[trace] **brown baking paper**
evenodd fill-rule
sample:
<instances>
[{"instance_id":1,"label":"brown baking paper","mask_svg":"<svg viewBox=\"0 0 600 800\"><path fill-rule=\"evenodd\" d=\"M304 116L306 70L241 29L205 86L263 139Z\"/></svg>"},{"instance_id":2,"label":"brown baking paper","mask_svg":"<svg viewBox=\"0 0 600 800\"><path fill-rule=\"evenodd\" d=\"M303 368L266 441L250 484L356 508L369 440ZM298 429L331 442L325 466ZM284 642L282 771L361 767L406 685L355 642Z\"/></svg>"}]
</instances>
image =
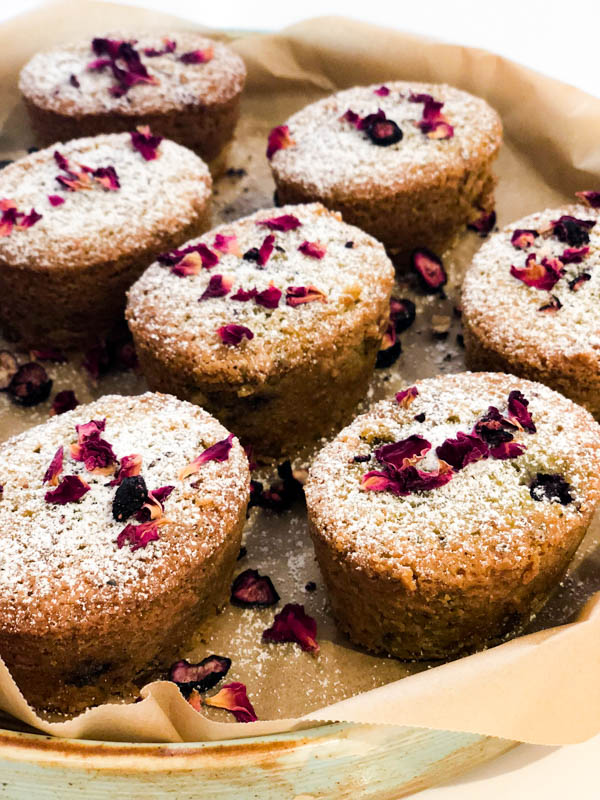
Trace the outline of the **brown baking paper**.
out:
<instances>
[{"instance_id":1,"label":"brown baking paper","mask_svg":"<svg viewBox=\"0 0 600 800\"><path fill-rule=\"evenodd\" d=\"M29 707L0 661L0 709L25 725L56 736L139 742L168 742L214 740L294 730L325 720L419 726L467 731L544 744L565 744L584 740L600 731L600 594L600 526L596 522L578 552L565 581L530 629L530 634L489 650L440 666L412 664L366 654L352 647L335 629L309 539L304 510L300 507L281 515L254 509L245 536L248 555L238 566L258 568L273 579L284 602L301 602L318 623L319 657L313 658L294 645L262 645L261 632L272 623L274 609L243 610L228 606L223 613L201 625L191 649L182 655L196 661L213 651L231 657L234 663L227 679L244 681L261 722L249 724L230 723L228 713L213 709L194 712L171 682L156 681L142 688L140 703L124 703L122 697L67 721L40 716ZM338 18L306 21L278 34L243 36L233 43L248 65L248 81L238 133L227 157L227 167L246 171L226 174L215 183L215 221L233 219L272 203L273 184L264 154L266 132L296 109L339 88L393 79L447 82L485 97L502 115L507 138L498 162L497 212L501 225L532 211L569 200L575 190L600 187L600 100L484 51L445 44ZM0 31L0 158L16 157L34 142L15 88L19 69L34 51L68 39L107 31L150 28L164 32L194 26L140 9L76 1L53 4L5 24ZM456 342L457 318L446 341L431 338L431 314L451 314L463 271L482 240L470 232L444 258L449 271L448 300L417 296L417 323L402 336L404 354L390 370L376 373L365 406L422 377L465 369L462 353ZM133 373L114 373L93 384L80 368L81 355L72 354L68 365L48 365L55 391L73 387L82 403L107 392L136 393L144 390L143 378ZM0 439L47 419L49 405L19 410L0 395ZM414 297L401 275L397 292ZM303 588L309 580L318 584L311 594Z\"/></svg>"}]
</instances>

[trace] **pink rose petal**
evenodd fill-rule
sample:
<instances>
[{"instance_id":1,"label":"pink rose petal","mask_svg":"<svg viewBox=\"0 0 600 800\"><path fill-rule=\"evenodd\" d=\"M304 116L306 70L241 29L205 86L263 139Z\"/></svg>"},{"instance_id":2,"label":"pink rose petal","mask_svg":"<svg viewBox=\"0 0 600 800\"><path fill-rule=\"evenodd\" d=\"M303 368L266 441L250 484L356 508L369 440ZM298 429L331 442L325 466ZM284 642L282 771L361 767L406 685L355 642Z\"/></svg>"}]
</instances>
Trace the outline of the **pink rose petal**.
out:
<instances>
[{"instance_id":1,"label":"pink rose petal","mask_svg":"<svg viewBox=\"0 0 600 800\"><path fill-rule=\"evenodd\" d=\"M275 217L260 221L256 223L259 226L263 226L273 231L285 232L296 229L302 225L300 221L296 216L289 214L285 214L278 217Z\"/></svg>"},{"instance_id":2,"label":"pink rose petal","mask_svg":"<svg viewBox=\"0 0 600 800\"><path fill-rule=\"evenodd\" d=\"M268 137L268 141L266 153L267 157L270 161L277 151L288 148L296 143L291 137L289 131L289 127L286 125L281 125L272 129Z\"/></svg>"},{"instance_id":3,"label":"pink rose petal","mask_svg":"<svg viewBox=\"0 0 600 800\"><path fill-rule=\"evenodd\" d=\"M47 491L45 495L45 502L52 504L64 505L66 504L79 501L90 489L89 485L82 480L79 476L67 475L61 480L56 489Z\"/></svg>"},{"instance_id":4,"label":"pink rose petal","mask_svg":"<svg viewBox=\"0 0 600 800\"><path fill-rule=\"evenodd\" d=\"M318 242L310 242L305 240L297 249L305 255L315 259L322 259L326 253L326 247L322 244Z\"/></svg>"},{"instance_id":5,"label":"pink rose petal","mask_svg":"<svg viewBox=\"0 0 600 800\"><path fill-rule=\"evenodd\" d=\"M242 683L238 682L233 682L223 686L223 688L215 695L211 697L205 697L203 701L205 705L224 709L232 713L238 722L246 723L257 721L257 717L254 709L250 701L247 696L246 686Z\"/></svg>"},{"instance_id":6,"label":"pink rose petal","mask_svg":"<svg viewBox=\"0 0 600 800\"><path fill-rule=\"evenodd\" d=\"M262 635L263 641L276 643L289 642L298 643L303 650L316 655L320 648L316 640L317 626L315 619L305 613L303 605L289 603L275 616L272 627L265 630Z\"/></svg>"}]
</instances>

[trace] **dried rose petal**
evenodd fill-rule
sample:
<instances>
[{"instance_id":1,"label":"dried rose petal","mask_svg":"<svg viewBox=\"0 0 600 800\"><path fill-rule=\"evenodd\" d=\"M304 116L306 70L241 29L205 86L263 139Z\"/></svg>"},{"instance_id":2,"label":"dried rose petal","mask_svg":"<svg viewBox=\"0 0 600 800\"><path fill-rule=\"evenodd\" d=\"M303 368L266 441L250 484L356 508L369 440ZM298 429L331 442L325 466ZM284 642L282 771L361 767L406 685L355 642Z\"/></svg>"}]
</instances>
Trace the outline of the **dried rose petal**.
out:
<instances>
[{"instance_id":1,"label":"dried rose petal","mask_svg":"<svg viewBox=\"0 0 600 800\"><path fill-rule=\"evenodd\" d=\"M326 247L318 242L310 242L305 240L297 249L305 255L315 259L322 259L326 253Z\"/></svg>"},{"instance_id":2,"label":"dried rose petal","mask_svg":"<svg viewBox=\"0 0 600 800\"><path fill-rule=\"evenodd\" d=\"M230 297L231 300L244 302L253 299L257 296L258 292L256 288L246 290L239 288L235 294Z\"/></svg>"},{"instance_id":3,"label":"dried rose petal","mask_svg":"<svg viewBox=\"0 0 600 800\"><path fill-rule=\"evenodd\" d=\"M427 471L423 471L413 466L407 467L396 474L397 486L401 490L397 493L406 495L417 492L428 491L442 487L453 478L454 473L450 465L440 459L437 470Z\"/></svg>"},{"instance_id":4,"label":"dried rose petal","mask_svg":"<svg viewBox=\"0 0 600 800\"><path fill-rule=\"evenodd\" d=\"M361 489L365 490L378 492L389 491L396 493L396 480L385 473L380 471L369 471L362 476L361 483Z\"/></svg>"},{"instance_id":5,"label":"dried rose petal","mask_svg":"<svg viewBox=\"0 0 600 800\"><path fill-rule=\"evenodd\" d=\"M55 416L58 414L64 414L68 411L71 411L79 405L79 401L75 396L75 392L71 389L63 389L63 391L57 393L52 403L52 407L50 411L50 416Z\"/></svg>"},{"instance_id":6,"label":"dried rose petal","mask_svg":"<svg viewBox=\"0 0 600 800\"><path fill-rule=\"evenodd\" d=\"M311 285L307 286L291 286L286 289L286 304L290 306L296 306L316 301L321 302L327 302L327 298L324 292L323 292L314 286Z\"/></svg>"},{"instance_id":7,"label":"dried rose petal","mask_svg":"<svg viewBox=\"0 0 600 800\"><path fill-rule=\"evenodd\" d=\"M109 486L118 486L126 478L136 476L140 474L142 465L142 456L139 454L134 454L125 456L120 460L120 464L113 480L110 481Z\"/></svg>"},{"instance_id":8,"label":"dried rose petal","mask_svg":"<svg viewBox=\"0 0 600 800\"><path fill-rule=\"evenodd\" d=\"M54 194L50 195L48 195L48 199L51 205L53 206L57 206L61 205L65 202L65 198L61 196Z\"/></svg>"},{"instance_id":9,"label":"dried rose petal","mask_svg":"<svg viewBox=\"0 0 600 800\"><path fill-rule=\"evenodd\" d=\"M600 192L596 191L582 191L580 192L576 192L575 194L580 200L589 206L593 208L600 208Z\"/></svg>"},{"instance_id":10,"label":"dried rose petal","mask_svg":"<svg viewBox=\"0 0 600 800\"><path fill-rule=\"evenodd\" d=\"M531 253L527 256L525 265L522 269L511 265L510 270L510 274L530 287L550 291L561 277L564 271L564 266L560 259L543 257L541 263L537 263L535 254Z\"/></svg>"},{"instance_id":11,"label":"dried rose petal","mask_svg":"<svg viewBox=\"0 0 600 800\"><path fill-rule=\"evenodd\" d=\"M0 350L0 391L8 389L14 376L18 370L18 363L16 358L9 350Z\"/></svg>"},{"instance_id":12,"label":"dried rose petal","mask_svg":"<svg viewBox=\"0 0 600 800\"><path fill-rule=\"evenodd\" d=\"M177 684L180 689L185 694L193 689L203 693L213 688L219 681L225 677L231 666L231 659L213 654L196 663L191 663L186 660L180 660L171 665L169 673L169 680Z\"/></svg>"},{"instance_id":13,"label":"dried rose petal","mask_svg":"<svg viewBox=\"0 0 600 800\"><path fill-rule=\"evenodd\" d=\"M380 462L397 470L410 466L422 459L431 448L430 442L418 435L414 434L403 440L385 445L375 450L375 456Z\"/></svg>"},{"instance_id":14,"label":"dried rose petal","mask_svg":"<svg viewBox=\"0 0 600 800\"><path fill-rule=\"evenodd\" d=\"M187 701L195 711L200 712L203 704L202 699L200 695L196 689L192 689L187 698L186 699Z\"/></svg>"},{"instance_id":15,"label":"dried rose petal","mask_svg":"<svg viewBox=\"0 0 600 800\"><path fill-rule=\"evenodd\" d=\"M414 303L409 299L392 297L390 300L390 318L394 325L396 333L401 333L408 329L414 323L416 316L416 308Z\"/></svg>"},{"instance_id":16,"label":"dried rose petal","mask_svg":"<svg viewBox=\"0 0 600 800\"><path fill-rule=\"evenodd\" d=\"M8 391L13 401L21 405L29 407L40 403L44 401L49 397L53 382L48 377L46 370L40 365L33 362L29 362L19 367L13 376L8 387Z\"/></svg>"},{"instance_id":17,"label":"dried rose petal","mask_svg":"<svg viewBox=\"0 0 600 800\"><path fill-rule=\"evenodd\" d=\"M273 235L267 235L263 241L263 242L258 250L258 256L256 260L259 266L264 267L268 261L273 251L275 238Z\"/></svg>"},{"instance_id":18,"label":"dried rose petal","mask_svg":"<svg viewBox=\"0 0 600 800\"><path fill-rule=\"evenodd\" d=\"M108 474L112 472L117 459L111 445L97 434L83 437L77 444L71 446L71 457L77 461L83 461L85 467L88 471L103 474ZM78 429L83 426L76 426Z\"/></svg>"},{"instance_id":19,"label":"dried rose petal","mask_svg":"<svg viewBox=\"0 0 600 800\"><path fill-rule=\"evenodd\" d=\"M235 717L237 721L245 723L257 721L257 717L253 707L248 697L245 685L239 682L233 682L226 685L214 696L204 698L204 704L210 706L224 709L231 712Z\"/></svg>"},{"instance_id":20,"label":"dried rose petal","mask_svg":"<svg viewBox=\"0 0 600 800\"><path fill-rule=\"evenodd\" d=\"M266 607L274 605L280 600L280 598L271 580L268 576L261 576L257 570L251 569L247 569L236 577L232 584L231 591L230 602L234 605L245 608L260 607Z\"/></svg>"},{"instance_id":21,"label":"dried rose petal","mask_svg":"<svg viewBox=\"0 0 600 800\"><path fill-rule=\"evenodd\" d=\"M587 272L583 272L568 282L569 290L575 291L579 291L583 285L591 279L591 275Z\"/></svg>"},{"instance_id":22,"label":"dried rose petal","mask_svg":"<svg viewBox=\"0 0 600 800\"><path fill-rule=\"evenodd\" d=\"M105 190L112 191L117 191L120 187L120 182L116 170L112 165L107 167L101 167L93 171L92 176Z\"/></svg>"},{"instance_id":23,"label":"dried rose petal","mask_svg":"<svg viewBox=\"0 0 600 800\"><path fill-rule=\"evenodd\" d=\"M289 132L289 128L286 124L274 127L269 134L266 153L267 159L271 160L277 151L287 148L295 144L295 140L292 139Z\"/></svg>"},{"instance_id":24,"label":"dried rose petal","mask_svg":"<svg viewBox=\"0 0 600 800\"><path fill-rule=\"evenodd\" d=\"M170 495L175 488L173 485L167 485L148 492L147 498L141 509L136 513L136 520L140 522L145 522L158 519L162 517L164 513L164 502Z\"/></svg>"},{"instance_id":25,"label":"dried rose petal","mask_svg":"<svg viewBox=\"0 0 600 800\"><path fill-rule=\"evenodd\" d=\"M224 345L238 346L244 338L251 340L254 336L253 332L247 327L235 324L228 324L217 329L217 333Z\"/></svg>"},{"instance_id":26,"label":"dried rose petal","mask_svg":"<svg viewBox=\"0 0 600 800\"><path fill-rule=\"evenodd\" d=\"M595 226L596 222L592 220L583 220L567 215L563 215L557 220L551 222L553 235L561 241L566 243L572 247L580 247L589 243L589 231Z\"/></svg>"},{"instance_id":27,"label":"dried rose petal","mask_svg":"<svg viewBox=\"0 0 600 800\"><path fill-rule=\"evenodd\" d=\"M585 247L573 248L566 248L560 257L560 261L564 264L577 263L581 263L590 250L589 246L583 246Z\"/></svg>"},{"instance_id":28,"label":"dried rose petal","mask_svg":"<svg viewBox=\"0 0 600 800\"><path fill-rule=\"evenodd\" d=\"M228 460L234 436L233 434L229 434L227 438L218 442L207 448L189 464L181 469L178 474L178 479L182 480L186 477L199 471L200 466L210 461L224 462Z\"/></svg>"},{"instance_id":29,"label":"dried rose petal","mask_svg":"<svg viewBox=\"0 0 600 800\"><path fill-rule=\"evenodd\" d=\"M215 249L224 254L233 254L238 256L240 255L240 251L236 235L234 234L230 235L216 234L213 246Z\"/></svg>"},{"instance_id":30,"label":"dried rose petal","mask_svg":"<svg viewBox=\"0 0 600 800\"><path fill-rule=\"evenodd\" d=\"M45 495L45 501L52 504L64 505L73 502L79 501L90 489L89 485L82 480L79 476L71 475L63 477L56 489L47 491Z\"/></svg>"},{"instance_id":31,"label":"dried rose petal","mask_svg":"<svg viewBox=\"0 0 600 800\"><path fill-rule=\"evenodd\" d=\"M49 483L54 486L58 485L58 480L63 468L64 449L61 445L57 450L52 459L49 466L44 475L43 483Z\"/></svg>"},{"instance_id":32,"label":"dried rose petal","mask_svg":"<svg viewBox=\"0 0 600 800\"><path fill-rule=\"evenodd\" d=\"M537 501L547 500L551 502L557 502L563 505L573 502L572 488L564 479L561 475L555 474L537 473L535 477L530 484L530 494L533 499Z\"/></svg>"},{"instance_id":33,"label":"dried rose petal","mask_svg":"<svg viewBox=\"0 0 600 800\"><path fill-rule=\"evenodd\" d=\"M398 358L402 352L402 348L401 343L397 335L394 323L390 321L383 336L380 348L377 354L375 368L382 369L390 367Z\"/></svg>"},{"instance_id":34,"label":"dried rose petal","mask_svg":"<svg viewBox=\"0 0 600 800\"><path fill-rule=\"evenodd\" d=\"M159 538L158 528L162 521L156 521L152 520L138 525L128 524L119 534L116 541L119 550L128 543L132 552L145 547L151 542Z\"/></svg>"},{"instance_id":35,"label":"dried rose petal","mask_svg":"<svg viewBox=\"0 0 600 800\"><path fill-rule=\"evenodd\" d=\"M514 390L509 393L508 400L508 417L510 421L529 433L536 433L536 427L528 410L529 402L519 390Z\"/></svg>"},{"instance_id":36,"label":"dried rose petal","mask_svg":"<svg viewBox=\"0 0 600 800\"><path fill-rule=\"evenodd\" d=\"M395 398L398 404L403 408L407 408L413 403L415 398L420 394L416 386L412 386L395 394Z\"/></svg>"},{"instance_id":37,"label":"dried rose petal","mask_svg":"<svg viewBox=\"0 0 600 800\"><path fill-rule=\"evenodd\" d=\"M535 240L539 235L537 231L532 229L515 229L511 237L511 244L517 249L521 249L525 250L532 246Z\"/></svg>"},{"instance_id":38,"label":"dried rose petal","mask_svg":"<svg viewBox=\"0 0 600 800\"><path fill-rule=\"evenodd\" d=\"M497 217L495 210L488 211L490 212L483 211L477 219L469 223L467 227L476 232L482 237L486 237L493 229L496 224Z\"/></svg>"},{"instance_id":39,"label":"dried rose petal","mask_svg":"<svg viewBox=\"0 0 600 800\"><path fill-rule=\"evenodd\" d=\"M228 276L224 276L220 274L215 274L211 276L207 287L199 299L200 301L212 298L218 298L226 296L229 292L233 283L233 279Z\"/></svg>"},{"instance_id":40,"label":"dried rose petal","mask_svg":"<svg viewBox=\"0 0 600 800\"><path fill-rule=\"evenodd\" d=\"M155 160L158 156L158 148L164 137L157 135L152 135L149 125L137 126L136 131L130 132L131 141L134 149L139 152L146 161Z\"/></svg>"},{"instance_id":41,"label":"dried rose petal","mask_svg":"<svg viewBox=\"0 0 600 800\"><path fill-rule=\"evenodd\" d=\"M281 612L275 615L272 627L264 631L262 635L263 641L278 643L287 642L297 642L303 650L316 655L320 648L316 640L317 626L315 619L306 614L303 605L288 603L284 607Z\"/></svg>"},{"instance_id":42,"label":"dried rose petal","mask_svg":"<svg viewBox=\"0 0 600 800\"><path fill-rule=\"evenodd\" d=\"M10 235L15 227L19 230L25 229L30 227L42 218L42 215L37 213L33 208L27 216L24 212L19 212L16 207L14 201L5 198L0 201L0 210L2 214L0 221L0 236L6 236Z\"/></svg>"},{"instance_id":43,"label":"dried rose petal","mask_svg":"<svg viewBox=\"0 0 600 800\"><path fill-rule=\"evenodd\" d=\"M301 221L295 216L290 214L286 214L278 217L275 217L260 221L256 223L259 226L263 226L273 231L285 232L296 229L302 225Z\"/></svg>"},{"instance_id":44,"label":"dried rose petal","mask_svg":"<svg viewBox=\"0 0 600 800\"><path fill-rule=\"evenodd\" d=\"M512 441L514 435L509 431L516 431L518 427L500 414L496 407L490 406L484 416L476 422L473 432L481 438L491 447L495 447L503 443Z\"/></svg>"},{"instance_id":45,"label":"dried rose petal","mask_svg":"<svg viewBox=\"0 0 600 800\"><path fill-rule=\"evenodd\" d=\"M389 96L390 92L390 90L387 86L383 85L377 89L374 90L374 93L379 96Z\"/></svg>"},{"instance_id":46,"label":"dried rose petal","mask_svg":"<svg viewBox=\"0 0 600 800\"><path fill-rule=\"evenodd\" d=\"M112 504L112 512L113 518L117 521L123 521L139 511L147 500L148 496L147 487L144 479L140 474L122 478L115 493Z\"/></svg>"},{"instance_id":47,"label":"dried rose petal","mask_svg":"<svg viewBox=\"0 0 600 800\"><path fill-rule=\"evenodd\" d=\"M156 57L172 53L176 50L176 42L173 40L169 40L167 37L164 41L164 45L162 49L146 48L143 49L143 52L146 57Z\"/></svg>"},{"instance_id":48,"label":"dried rose petal","mask_svg":"<svg viewBox=\"0 0 600 800\"><path fill-rule=\"evenodd\" d=\"M357 113L350 109L347 109L345 113L340 117L340 121L345 121L349 123L355 127L357 127L361 121L361 117Z\"/></svg>"},{"instance_id":49,"label":"dried rose petal","mask_svg":"<svg viewBox=\"0 0 600 800\"><path fill-rule=\"evenodd\" d=\"M269 286L266 290L255 294L255 301L257 304L269 309L274 309L278 307L282 294L281 290L273 286Z\"/></svg>"},{"instance_id":50,"label":"dried rose petal","mask_svg":"<svg viewBox=\"0 0 600 800\"><path fill-rule=\"evenodd\" d=\"M179 57L179 61L186 64L202 64L210 62L214 55L214 50L211 45L204 50L195 50L184 53Z\"/></svg>"},{"instance_id":51,"label":"dried rose petal","mask_svg":"<svg viewBox=\"0 0 600 800\"><path fill-rule=\"evenodd\" d=\"M444 441L436 450L438 457L450 465L457 471L462 469L469 464L487 458L489 450L488 446L479 436L472 434L466 434L458 431L455 439L449 438Z\"/></svg>"},{"instance_id":52,"label":"dried rose petal","mask_svg":"<svg viewBox=\"0 0 600 800\"><path fill-rule=\"evenodd\" d=\"M126 94L131 87L139 83L158 84L157 78L149 74L146 68L142 63L139 53L133 48L133 43L125 41L96 38L92 41L92 48L95 54L101 57L87 64L87 69L101 71L109 66L116 82L108 91L115 97L120 97Z\"/></svg>"},{"instance_id":53,"label":"dried rose petal","mask_svg":"<svg viewBox=\"0 0 600 800\"><path fill-rule=\"evenodd\" d=\"M413 94L409 94L409 102L424 103L422 115L422 119L417 123L417 127L430 138L437 139L445 139L453 137L454 133L453 127L441 112L444 103L435 100L431 95L425 94Z\"/></svg>"},{"instance_id":54,"label":"dried rose petal","mask_svg":"<svg viewBox=\"0 0 600 800\"><path fill-rule=\"evenodd\" d=\"M521 455L526 449L525 445L514 442L505 442L489 450L490 452L490 456L495 459L504 460L515 458Z\"/></svg>"},{"instance_id":55,"label":"dried rose petal","mask_svg":"<svg viewBox=\"0 0 600 800\"><path fill-rule=\"evenodd\" d=\"M426 248L421 248L413 251L411 258L411 263L412 267L417 273L421 281L422 288L428 293L434 293L440 290L447 282L447 276L441 259L434 253Z\"/></svg>"},{"instance_id":56,"label":"dried rose petal","mask_svg":"<svg viewBox=\"0 0 600 800\"><path fill-rule=\"evenodd\" d=\"M562 303L558 297L552 294L549 302L540 306L537 311L549 314L553 314L559 311L562 307Z\"/></svg>"}]
</instances>

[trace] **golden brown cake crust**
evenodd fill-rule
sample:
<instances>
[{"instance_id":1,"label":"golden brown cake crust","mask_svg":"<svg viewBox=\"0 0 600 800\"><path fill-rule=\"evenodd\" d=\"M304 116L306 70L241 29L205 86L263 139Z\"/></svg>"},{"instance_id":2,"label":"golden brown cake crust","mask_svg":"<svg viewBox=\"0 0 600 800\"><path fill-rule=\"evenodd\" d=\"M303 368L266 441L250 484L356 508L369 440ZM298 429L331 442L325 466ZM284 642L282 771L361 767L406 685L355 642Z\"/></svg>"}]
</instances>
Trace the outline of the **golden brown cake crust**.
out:
<instances>
[{"instance_id":1,"label":"golden brown cake crust","mask_svg":"<svg viewBox=\"0 0 600 800\"><path fill-rule=\"evenodd\" d=\"M137 397L107 396L24 433L0 446L0 472L4 488L0 509L0 577L0 652L27 699L34 705L72 711L130 687L132 681L173 660L200 619L216 611L224 601L239 548L248 498L249 476L247 460L239 443L234 439L227 460L205 462L197 473L180 481L177 473L208 447L227 437L227 431L203 410L165 395L148 394ZM167 485L176 487L164 502L164 515L168 522L159 526L159 538L132 552L128 543L119 549L115 539L132 518L118 523L111 514L115 488L108 485L112 476L91 473L69 455L69 444L77 440L75 425L94 419L107 419L103 438L109 442L118 458L135 453L142 455L142 474L150 490ZM79 502L56 506L43 500L46 492L54 487L41 481L58 446L65 447L63 475L80 475L91 487Z\"/></svg>"},{"instance_id":2,"label":"golden brown cake crust","mask_svg":"<svg viewBox=\"0 0 600 800\"><path fill-rule=\"evenodd\" d=\"M376 94L380 84L345 90L308 106L286 121L293 144L274 153L271 164L280 202L289 203L319 200L329 207L340 210L347 221L362 228L389 246L405 251L425 244L440 249L467 223L493 208L493 195L496 179L490 169L502 142L502 126L498 115L483 100L448 86L394 81L384 84L390 93L384 97ZM368 137L340 118L349 109L363 117L379 108L398 124L404 134L402 140L388 147L373 146ZM447 139L429 139L417 126L424 105L407 100L411 94L427 94L444 103L443 112L454 128L454 137Z\"/></svg>"},{"instance_id":3,"label":"golden brown cake crust","mask_svg":"<svg viewBox=\"0 0 600 800\"><path fill-rule=\"evenodd\" d=\"M394 402L383 402L345 428L316 458L305 489L312 537L338 624L360 646L405 658L442 658L497 642L522 627L541 606L561 578L590 521L600 498L600 429L587 412L543 385L500 374L465 373L417 382L418 396L407 409ZM492 404L505 415L508 393L517 390L526 397L537 432L515 431L514 440L527 448L518 457L502 460L488 458L467 464L442 487L398 497L389 491L367 491L360 487L363 474L381 467L371 453L379 445L418 434L432 443L432 450L461 431L467 434ZM538 473L558 475L569 484L573 500L569 504L534 498L530 488ZM413 419L425 413L424 422Z\"/></svg>"}]
</instances>

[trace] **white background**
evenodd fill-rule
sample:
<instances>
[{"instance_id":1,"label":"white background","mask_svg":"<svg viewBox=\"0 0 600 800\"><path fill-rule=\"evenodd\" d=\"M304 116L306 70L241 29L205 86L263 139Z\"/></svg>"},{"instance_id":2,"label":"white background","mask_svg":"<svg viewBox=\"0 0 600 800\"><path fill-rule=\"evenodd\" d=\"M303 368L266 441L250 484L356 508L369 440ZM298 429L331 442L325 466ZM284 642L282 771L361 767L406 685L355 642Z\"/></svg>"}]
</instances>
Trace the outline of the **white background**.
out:
<instances>
[{"instance_id":1,"label":"white background","mask_svg":"<svg viewBox=\"0 0 600 800\"><path fill-rule=\"evenodd\" d=\"M366 0L279 0L272 2L229 0L208 3L201 0L130 0L127 4L157 9L213 27L259 30L274 30L308 17L337 14L496 52L600 97L600 0L545 0L411 0L380 1ZM553 748L524 745L444 786L421 793L418 800L493 800L497 798L520 800L588 800L600 798L600 777L595 769L600 757L600 736L586 743L569 747ZM0 21L40 5L39 0L0 1Z\"/></svg>"}]
</instances>

